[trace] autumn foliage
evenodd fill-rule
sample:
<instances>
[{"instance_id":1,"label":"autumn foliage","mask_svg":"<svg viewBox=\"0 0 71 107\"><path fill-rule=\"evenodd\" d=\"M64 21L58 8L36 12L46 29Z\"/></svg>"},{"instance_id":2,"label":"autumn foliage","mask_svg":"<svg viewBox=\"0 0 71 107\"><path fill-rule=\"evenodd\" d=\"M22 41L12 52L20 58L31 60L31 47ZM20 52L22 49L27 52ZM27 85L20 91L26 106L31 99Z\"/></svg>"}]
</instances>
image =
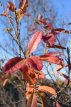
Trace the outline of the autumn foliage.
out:
<instances>
[{"instance_id":1,"label":"autumn foliage","mask_svg":"<svg viewBox=\"0 0 71 107\"><path fill-rule=\"evenodd\" d=\"M51 52L45 51L47 52L41 55L40 53L38 56L33 55L33 54L36 50L39 46L39 44L43 42L48 49L52 48L65 49L67 48L63 47L60 45L55 44L56 42L56 38L60 32L69 34L69 31L66 30L62 28L54 28L51 23L47 22L43 17L39 17L35 22L41 26L43 25L43 29L46 29L44 30L40 29L42 30L36 29L36 30L32 36L27 44L27 48L25 52L23 52L24 57L19 57L17 56L7 61L8 62L4 65L3 70L5 74L7 77L5 79L1 78L1 80L3 84L4 87L8 81L9 82L11 75L14 75L14 73L17 77L17 73L20 72L22 76L22 80L20 81L25 81L26 83L26 91L25 93L27 101L27 107L37 107L37 101L38 97L39 97L41 101L42 107L48 107L48 105L46 105L44 99L46 100L46 96L45 94L49 93L51 97L54 97L56 99L57 95L57 89L56 89L52 87L40 84L41 79L42 81L46 79L46 77L44 73L44 70L42 70L44 66L44 64L42 63L48 62L46 63L53 64L57 65L56 64L61 67L61 69L65 67L66 65L64 63L63 59L61 57L62 53L57 51L53 52ZM8 2L7 7L7 11L1 14L1 16L3 16L7 17L8 14L9 16L9 11L12 11L15 15L17 21L18 19L18 24L24 16L26 12L29 5L28 2L28 0L21 0L21 1L19 5L17 10L16 7L12 2ZM61 106L55 99L55 103L53 103L54 107L61 107ZM69 78L64 74L59 74L62 76L67 80L69 81ZM60 69L59 67L56 72L58 72L58 69Z\"/></svg>"}]
</instances>

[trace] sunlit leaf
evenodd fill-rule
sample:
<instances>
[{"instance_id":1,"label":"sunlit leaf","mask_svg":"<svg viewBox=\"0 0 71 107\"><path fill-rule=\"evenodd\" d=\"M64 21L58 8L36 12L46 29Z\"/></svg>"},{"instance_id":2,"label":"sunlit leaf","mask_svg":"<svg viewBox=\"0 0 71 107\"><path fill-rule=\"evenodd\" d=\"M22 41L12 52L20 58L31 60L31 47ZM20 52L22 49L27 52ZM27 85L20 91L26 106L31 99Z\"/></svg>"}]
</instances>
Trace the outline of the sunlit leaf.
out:
<instances>
[{"instance_id":1,"label":"sunlit leaf","mask_svg":"<svg viewBox=\"0 0 71 107\"><path fill-rule=\"evenodd\" d=\"M54 56L47 53L48 54L41 55L40 58L41 60L45 61L56 64L64 66L64 63L62 59L57 56Z\"/></svg>"},{"instance_id":2,"label":"sunlit leaf","mask_svg":"<svg viewBox=\"0 0 71 107\"><path fill-rule=\"evenodd\" d=\"M16 11L18 18L19 22L23 17L24 15L27 10L28 6L28 0L21 0L21 2L20 2L18 10Z\"/></svg>"},{"instance_id":3,"label":"sunlit leaf","mask_svg":"<svg viewBox=\"0 0 71 107\"><path fill-rule=\"evenodd\" d=\"M34 92L32 102L32 107L37 107L37 96Z\"/></svg>"},{"instance_id":4,"label":"sunlit leaf","mask_svg":"<svg viewBox=\"0 0 71 107\"><path fill-rule=\"evenodd\" d=\"M3 87L4 86L8 83L9 79L5 79L3 83Z\"/></svg>"},{"instance_id":5,"label":"sunlit leaf","mask_svg":"<svg viewBox=\"0 0 71 107\"><path fill-rule=\"evenodd\" d=\"M30 85L28 82L26 85L26 92L31 93L35 92L34 91L34 85Z\"/></svg>"},{"instance_id":6,"label":"sunlit leaf","mask_svg":"<svg viewBox=\"0 0 71 107\"><path fill-rule=\"evenodd\" d=\"M28 44L28 50L27 48L28 54L34 52L38 46L41 41L43 33L42 31L36 31L38 32L34 33Z\"/></svg>"},{"instance_id":7,"label":"sunlit leaf","mask_svg":"<svg viewBox=\"0 0 71 107\"><path fill-rule=\"evenodd\" d=\"M39 86L38 89L38 91L48 93L55 95L56 95L56 93L55 89L51 88L53 87L45 86Z\"/></svg>"},{"instance_id":8,"label":"sunlit leaf","mask_svg":"<svg viewBox=\"0 0 71 107\"><path fill-rule=\"evenodd\" d=\"M29 97L28 101L27 102L27 106L25 107L31 107L32 103L33 95L32 93Z\"/></svg>"}]
</instances>

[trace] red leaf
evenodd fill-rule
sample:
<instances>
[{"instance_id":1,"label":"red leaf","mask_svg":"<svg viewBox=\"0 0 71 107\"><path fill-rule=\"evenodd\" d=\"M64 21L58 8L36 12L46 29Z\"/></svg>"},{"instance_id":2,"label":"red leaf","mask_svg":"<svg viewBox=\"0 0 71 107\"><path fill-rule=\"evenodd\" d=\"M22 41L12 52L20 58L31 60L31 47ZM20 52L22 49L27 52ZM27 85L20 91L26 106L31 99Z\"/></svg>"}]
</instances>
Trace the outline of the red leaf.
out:
<instances>
[{"instance_id":1,"label":"red leaf","mask_svg":"<svg viewBox=\"0 0 71 107\"><path fill-rule=\"evenodd\" d=\"M47 34L46 36L42 36L42 40L49 46L53 46L56 41L56 35L52 34Z\"/></svg>"},{"instance_id":2,"label":"red leaf","mask_svg":"<svg viewBox=\"0 0 71 107\"><path fill-rule=\"evenodd\" d=\"M38 20L38 21L45 25L49 27L51 27L51 24L50 23L45 20L47 19L42 19Z\"/></svg>"},{"instance_id":3,"label":"red leaf","mask_svg":"<svg viewBox=\"0 0 71 107\"><path fill-rule=\"evenodd\" d=\"M47 46L50 48L55 48L62 49L66 49L66 48L60 45L55 45L51 46Z\"/></svg>"},{"instance_id":4,"label":"red leaf","mask_svg":"<svg viewBox=\"0 0 71 107\"><path fill-rule=\"evenodd\" d=\"M48 19L46 18L43 19L41 15L40 17L39 15L38 20L36 20L36 23L39 24L43 24L45 29L48 30L52 29L53 28L51 23L50 23L46 21Z\"/></svg>"},{"instance_id":5,"label":"red leaf","mask_svg":"<svg viewBox=\"0 0 71 107\"><path fill-rule=\"evenodd\" d=\"M26 71L24 70L25 64L29 64L26 66L30 65L28 66L32 67L37 70L41 70L43 66L41 60L40 61L39 57L32 56L26 59L24 59L20 57L16 57L11 59L6 63L4 67L4 71L7 73L11 73L15 71L19 70Z\"/></svg>"},{"instance_id":6,"label":"red leaf","mask_svg":"<svg viewBox=\"0 0 71 107\"><path fill-rule=\"evenodd\" d=\"M7 7L10 11L15 12L16 7L15 6L12 2L8 1L8 6Z\"/></svg>"},{"instance_id":7,"label":"red leaf","mask_svg":"<svg viewBox=\"0 0 71 107\"><path fill-rule=\"evenodd\" d=\"M56 91L51 87L47 86L40 86L38 87L38 91L39 91L47 93L49 92L51 94L56 95Z\"/></svg>"},{"instance_id":8,"label":"red leaf","mask_svg":"<svg viewBox=\"0 0 71 107\"><path fill-rule=\"evenodd\" d=\"M15 57L11 59L5 64L5 65L3 69L4 69L5 72L8 72L10 70L10 72L14 72L11 70L10 69L15 66L16 64L22 60L24 59L20 57ZM18 68L18 67L17 66L17 68Z\"/></svg>"},{"instance_id":9,"label":"red leaf","mask_svg":"<svg viewBox=\"0 0 71 107\"><path fill-rule=\"evenodd\" d=\"M39 57L32 56L26 59L26 63L27 63L32 67L37 70L41 70L43 66L42 62Z\"/></svg>"},{"instance_id":10,"label":"red leaf","mask_svg":"<svg viewBox=\"0 0 71 107\"><path fill-rule=\"evenodd\" d=\"M52 32L54 34L56 34L60 33L60 32L69 34L71 32L62 28L55 28L57 29L52 29L51 33Z\"/></svg>"},{"instance_id":11,"label":"red leaf","mask_svg":"<svg viewBox=\"0 0 71 107\"><path fill-rule=\"evenodd\" d=\"M64 66L64 63L62 59L57 56L54 56L47 53L48 54L41 55L40 58L41 60L51 62L49 63L53 63Z\"/></svg>"},{"instance_id":12,"label":"red leaf","mask_svg":"<svg viewBox=\"0 0 71 107\"><path fill-rule=\"evenodd\" d=\"M34 52L38 46L41 41L43 33L42 31L38 31L35 33L34 34L28 44L28 50L26 50L30 53Z\"/></svg>"}]
</instances>

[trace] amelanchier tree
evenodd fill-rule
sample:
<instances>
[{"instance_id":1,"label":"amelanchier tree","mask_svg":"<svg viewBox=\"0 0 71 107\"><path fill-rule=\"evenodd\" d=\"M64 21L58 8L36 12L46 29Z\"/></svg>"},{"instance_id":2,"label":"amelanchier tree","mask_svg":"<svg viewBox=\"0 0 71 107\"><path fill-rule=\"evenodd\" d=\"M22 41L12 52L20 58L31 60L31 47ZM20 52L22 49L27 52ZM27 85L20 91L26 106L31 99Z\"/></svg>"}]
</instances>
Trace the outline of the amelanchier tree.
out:
<instances>
[{"instance_id":1,"label":"amelanchier tree","mask_svg":"<svg viewBox=\"0 0 71 107\"><path fill-rule=\"evenodd\" d=\"M28 43L26 43L27 45L27 47L25 51L23 49L20 40L20 35L21 31L20 24L23 17L25 17L27 10L29 6L28 0L21 0L17 9L16 7L17 6L13 3L9 1L7 3L7 10L2 12L1 16L9 19L9 22L11 26L11 28L7 28L5 29L13 40L14 41L15 41L20 51L20 56L17 56L11 59L6 63L2 69L3 71L3 73L0 82L1 80L1 83L4 87L8 82L12 82L12 80L11 80L14 76L17 77L18 80L20 80L20 85L22 85L23 80L24 82L25 90L25 94L27 102L26 103L26 107L37 107L38 98L39 100L40 98L41 106L44 107L48 107L49 103L47 100L47 94L50 100L51 99L52 99L52 103L53 107L61 107L60 103L57 98L60 92L63 91L64 88L57 87L56 84L52 83L55 85L53 87L45 85L42 84L43 81L46 80L46 75L45 77L44 71L45 61L48 65L48 63L51 65L52 64L56 64L57 66L56 73L57 73L62 76L66 79L66 82L65 87L69 85L70 81L70 68L71 70L70 62L69 49L67 49L68 55L68 62L69 63L65 64L62 57L62 53L57 51L55 51L49 52L48 50L52 48L65 49L67 48L61 46L61 45L56 44L56 37L57 37L59 33L65 33L69 34L70 33L69 31L62 28L54 28L51 23L48 22L46 18L42 18L44 17L39 13L39 15L37 19L36 18L36 22L40 27L41 25L41 30L40 28L36 28L34 32L34 27L32 27L33 34ZM45 49L45 53L40 54L40 52L39 51L39 55L34 55L35 50L39 47L44 51L44 47ZM68 67L69 69L69 74L68 76L63 73L58 72L65 67ZM44 46L40 46L41 42L43 45ZM3 7L2 3L1 6ZM47 65L47 70L48 68L48 66ZM26 15L31 15L29 14L28 14ZM13 13L10 13L11 12Z\"/></svg>"}]
</instances>

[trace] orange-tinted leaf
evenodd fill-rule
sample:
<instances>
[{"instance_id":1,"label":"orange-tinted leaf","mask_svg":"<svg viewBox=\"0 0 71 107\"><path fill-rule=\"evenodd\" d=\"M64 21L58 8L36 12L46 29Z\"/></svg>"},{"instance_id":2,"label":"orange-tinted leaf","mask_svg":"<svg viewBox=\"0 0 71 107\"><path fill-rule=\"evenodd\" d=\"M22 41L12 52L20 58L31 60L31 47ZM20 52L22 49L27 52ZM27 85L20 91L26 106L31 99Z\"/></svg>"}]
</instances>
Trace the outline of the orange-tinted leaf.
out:
<instances>
[{"instance_id":1,"label":"orange-tinted leaf","mask_svg":"<svg viewBox=\"0 0 71 107\"><path fill-rule=\"evenodd\" d=\"M37 81L35 73L35 70L31 67L29 67L28 72L28 74L33 80L35 84Z\"/></svg>"},{"instance_id":2,"label":"orange-tinted leaf","mask_svg":"<svg viewBox=\"0 0 71 107\"><path fill-rule=\"evenodd\" d=\"M26 99L28 101L31 95L32 94L27 92L25 93Z\"/></svg>"},{"instance_id":3,"label":"orange-tinted leaf","mask_svg":"<svg viewBox=\"0 0 71 107\"><path fill-rule=\"evenodd\" d=\"M34 52L38 46L41 41L43 33L42 31L36 31L38 32L34 33L28 44L28 51L27 49L28 53L28 54Z\"/></svg>"},{"instance_id":4,"label":"orange-tinted leaf","mask_svg":"<svg viewBox=\"0 0 71 107\"><path fill-rule=\"evenodd\" d=\"M32 84L36 83L35 82L29 73L29 69L30 70L25 64L23 67L22 65L20 69L23 75L23 77L28 83Z\"/></svg>"},{"instance_id":5,"label":"orange-tinted leaf","mask_svg":"<svg viewBox=\"0 0 71 107\"><path fill-rule=\"evenodd\" d=\"M8 1L8 3L7 7L10 11L15 12L16 7L15 6L12 2Z\"/></svg>"},{"instance_id":6,"label":"orange-tinted leaf","mask_svg":"<svg viewBox=\"0 0 71 107\"><path fill-rule=\"evenodd\" d=\"M22 60L24 59L20 57L15 57L11 59L5 64L5 65L3 69L6 73L9 72L7 73L12 72L13 72L13 69L10 68L14 67L12 68L19 70L18 66L15 67L16 64ZM19 65L19 64L18 63L18 65ZM20 64L20 66L21 66L21 65Z\"/></svg>"},{"instance_id":7,"label":"orange-tinted leaf","mask_svg":"<svg viewBox=\"0 0 71 107\"><path fill-rule=\"evenodd\" d=\"M32 107L37 107L37 96L34 92L32 102Z\"/></svg>"},{"instance_id":8,"label":"orange-tinted leaf","mask_svg":"<svg viewBox=\"0 0 71 107\"><path fill-rule=\"evenodd\" d=\"M28 101L27 102L27 106L25 107L31 107L32 103L33 95L32 93L29 97Z\"/></svg>"},{"instance_id":9,"label":"orange-tinted leaf","mask_svg":"<svg viewBox=\"0 0 71 107\"><path fill-rule=\"evenodd\" d=\"M50 62L51 63L58 64L64 66L64 63L62 59L57 56L50 55L47 53L48 54L41 55L40 58L41 60Z\"/></svg>"},{"instance_id":10,"label":"orange-tinted leaf","mask_svg":"<svg viewBox=\"0 0 71 107\"><path fill-rule=\"evenodd\" d=\"M27 72L31 78L35 78L35 74L34 69L35 68L29 67L28 72Z\"/></svg>"},{"instance_id":11,"label":"orange-tinted leaf","mask_svg":"<svg viewBox=\"0 0 71 107\"><path fill-rule=\"evenodd\" d=\"M30 75L26 72L21 73L23 74L23 77L28 83L33 84L35 83L35 80L34 82Z\"/></svg>"},{"instance_id":12,"label":"orange-tinted leaf","mask_svg":"<svg viewBox=\"0 0 71 107\"><path fill-rule=\"evenodd\" d=\"M25 12L22 11L24 10L19 9L16 11L19 22L23 17Z\"/></svg>"},{"instance_id":13,"label":"orange-tinted leaf","mask_svg":"<svg viewBox=\"0 0 71 107\"><path fill-rule=\"evenodd\" d=\"M26 85L26 92L31 93L35 92L34 91L34 86L29 84L28 82Z\"/></svg>"},{"instance_id":14,"label":"orange-tinted leaf","mask_svg":"<svg viewBox=\"0 0 71 107\"><path fill-rule=\"evenodd\" d=\"M55 95L56 95L56 91L51 87L47 86L39 86L38 89L38 91L48 93Z\"/></svg>"},{"instance_id":15,"label":"orange-tinted leaf","mask_svg":"<svg viewBox=\"0 0 71 107\"><path fill-rule=\"evenodd\" d=\"M21 2L20 2L18 10L16 11L18 18L19 22L23 17L24 15L27 10L28 6L28 0L21 0Z\"/></svg>"}]
</instances>

